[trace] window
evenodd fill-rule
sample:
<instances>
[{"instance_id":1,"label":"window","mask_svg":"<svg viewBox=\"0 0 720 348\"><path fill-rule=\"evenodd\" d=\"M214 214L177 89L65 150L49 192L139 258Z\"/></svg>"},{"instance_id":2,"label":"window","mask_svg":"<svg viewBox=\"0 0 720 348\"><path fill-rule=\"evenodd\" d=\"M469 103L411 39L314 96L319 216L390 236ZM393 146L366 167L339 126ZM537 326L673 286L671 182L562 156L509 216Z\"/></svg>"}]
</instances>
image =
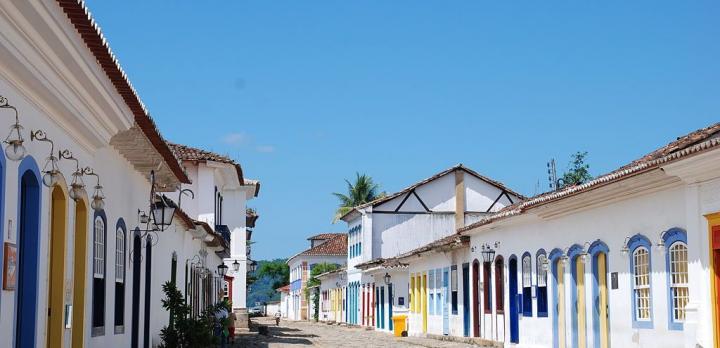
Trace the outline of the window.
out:
<instances>
[{"instance_id":1,"label":"window","mask_svg":"<svg viewBox=\"0 0 720 348\"><path fill-rule=\"evenodd\" d=\"M441 316L442 312L442 303L444 300L443 296L444 297L443 293L444 289L442 276L443 274L442 269L437 269L435 273L436 277L436 314Z\"/></svg>"},{"instance_id":2,"label":"window","mask_svg":"<svg viewBox=\"0 0 720 348\"><path fill-rule=\"evenodd\" d=\"M522 258L522 283L523 287L522 292L522 306L523 316L532 316L532 293L531 289L532 285L531 266L531 257L529 253L525 253Z\"/></svg>"},{"instance_id":3,"label":"window","mask_svg":"<svg viewBox=\"0 0 720 348\"><path fill-rule=\"evenodd\" d=\"M458 284L457 265L453 265L451 268L450 280L451 292L451 313L455 315L458 314Z\"/></svg>"},{"instance_id":4,"label":"window","mask_svg":"<svg viewBox=\"0 0 720 348\"><path fill-rule=\"evenodd\" d=\"M682 330L686 314L686 307L689 300L688 273L688 258L687 237L685 231L678 228L673 228L663 234L663 241L667 247L666 254L667 281L669 289L668 293L669 327L672 330Z\"/></svg>"},{"instance_id":5,"label":"window","mask_svg":"<svg viewBox=\"0 0 720 348\"><path fill-rule=\"evenodd\" d=\"M104 212L96 212L93 228L93 271L92 294L92 336L104 335L105 317L105 285L106 235L106 225Z\"/></svg>"},{"instance_id":6,"label":"window","mask_svg":"<svg viewBox=\"0 0 720 348\"><path fill-rule=\"evenodd\" d=\"M122 219L118 221L118 225L116 231L115 264L115 299L114 316L115 334L120 334L124 333L125 288L124 279L125 281L126 266L125 262L126 248L125 244L126 240L125 227L124 221Z\"/></svg>"},{"instance_id":7,"label":"window","mask_svg":"<svg viewBox=\"0 0 720 348\"><path fill-rule=\"evenodd\" d=\"M634 235L628 242L628 248L631 252L630 263L631 283L632 287L633 321L633 327L638 328L652 328L652 307L651 284L651 243L647 238L641 235Z\"/></svg>"},{"instance_id":8,"label":"window","mask_svg":"<svg viewBox=\"0 0 720 348\"><path fill-rule=\"evenodd\" d=\"M537 305L537 309L538 317L548 317L547 289L547 273L548 261L544 250L541 249L538 253L537 258L536 264L537 270L537 286L536 291Z\"/></svg>"},{"instance_id":9,"label":"window","mask_svg":"<svg viewBox=\"0 0 720 348\"><path fill-rule=\"evenodd\" d=\"M495 262L495 284L496 306L496 313L500 314L504 313L504 266L503 259L500 255Z\"/></svg>"},{"instance_id":10,"label":"window","mask_svg":"<svg viewBox=\"0 0 720 348\"><path fill-rule=\"evenodd\" d=\"M491 300L492 296L491 289L492 284L491 283L491 262L483 262L483 284L484 282L483 291L483 304L485 314L492 314L492 307Z\"/></svg>"},{"instance_id":11,"label":"window","mask_svg":"<svg viewBox=\"0 0 720 348\"><path fill-rule=\"evenodd\" d=\"M434 270L430 270L428 275L429 281L428 287L429 299L429 313L430 315L434 315L434 308L435 308L434 304L435 294L434 295L435 289L435 278L434 274L435 272Z\"/></svg>"}]
</instances>

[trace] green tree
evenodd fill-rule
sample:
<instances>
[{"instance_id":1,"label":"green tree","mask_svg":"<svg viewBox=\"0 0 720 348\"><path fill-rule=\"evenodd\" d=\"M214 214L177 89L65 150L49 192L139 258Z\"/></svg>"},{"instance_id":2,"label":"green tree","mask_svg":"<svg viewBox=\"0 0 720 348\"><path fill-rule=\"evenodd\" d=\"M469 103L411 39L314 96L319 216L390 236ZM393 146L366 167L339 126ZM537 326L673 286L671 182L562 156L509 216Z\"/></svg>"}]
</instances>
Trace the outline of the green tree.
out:
<instances>
[{"instance_id":1,"label":"green tree","mask_svg":"<svg viewBox=\"0 0 720 348\"><path fill-rule=\"evenodd\" d=\"M367 203L381 197L385 196L385 192L380 192L380 186L374 182L369 175L356 173L356 178L354 183L352 183L346 179L347 188L348 190L347 194L337 193L332 194L340 200L340 204L336 212L333 222L337 222L337 220L357 206Z\"/></svg>"},{"instance_id":2,"label":"green tree","mask_svg":"<svg viewBox=\"0 0 720 348\"><path fill-rule=\"evenodd\" d=\"M305 292L306 300L314 302L314 308L313 317L315 321L318 321L319 313L319 286L321 282L316 277L320 274L336 270L340 267L336 264L327 263L323 262L324 263L315 264L311 270L309 279L306 283Z\"/></svg>"},{"instance_id":3,"label":"green tree","mask_svg":"<svg viewBox=\"0 0 720 348\"><path fill-rule=\"evenodd\" d=\"M165 282L162 287L165 297L161 300L163 308L169 311L170 315L170 321L169 325L163 328L160 335L162 340L160 347L165 348L171 348L210 347L217 343L217 338L212 335L216 320L215 315L220 306L228 306L227 302L213 305L204 310L200 316L194 318L190 315L191 309L181 292L173 282Z\"/></svg>"},{"instance_id":4,"label":"green tree","mask_svg":"<svg viewBox=\"0 0 720 348\"><path fill-rule=\"evenodd\" d=\"M587 151L583 152L579 151L572 155L571 154L571 158L567 171L563 174L562 179L564 186L572 186L581 184L586 182L592 180L592 176L589 172L589 165L585 163L588 153Z\"/></svg>"},{"instance_id":5,"label":"green tree","mask_svg":"<svg viewBox=\"0 0 720 348\"><path fill-rule=\"evenodd\" d=\"M289 267L287 264L285 259L278 259L262 263L259 268L255 273L255 278L257 279L262 278L266 276L274 280L272 288L276 289L289 284Z\"/></svg>"}]
</instances>

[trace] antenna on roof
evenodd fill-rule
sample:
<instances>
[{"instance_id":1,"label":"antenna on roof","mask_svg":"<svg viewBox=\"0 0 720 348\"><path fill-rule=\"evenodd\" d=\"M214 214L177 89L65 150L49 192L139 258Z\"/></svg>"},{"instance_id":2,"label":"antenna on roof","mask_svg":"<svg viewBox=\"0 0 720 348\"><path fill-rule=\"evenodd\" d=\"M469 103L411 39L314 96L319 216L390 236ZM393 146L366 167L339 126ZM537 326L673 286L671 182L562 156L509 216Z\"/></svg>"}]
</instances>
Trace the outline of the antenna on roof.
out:
<instances>
[{"instance_id":1,"label":"antenna on roof","mask_svg":"<svg viewBox=\"0 0 720 348\"><path fill-rule=\"evenodd\" d=\"M558 179L557 174L556 163L554 159L555 158L551 158L549 162L547 162L547 168L549 184L550 191L556 191L564 186L564 179Z\"/></svg>"}]
</instances>

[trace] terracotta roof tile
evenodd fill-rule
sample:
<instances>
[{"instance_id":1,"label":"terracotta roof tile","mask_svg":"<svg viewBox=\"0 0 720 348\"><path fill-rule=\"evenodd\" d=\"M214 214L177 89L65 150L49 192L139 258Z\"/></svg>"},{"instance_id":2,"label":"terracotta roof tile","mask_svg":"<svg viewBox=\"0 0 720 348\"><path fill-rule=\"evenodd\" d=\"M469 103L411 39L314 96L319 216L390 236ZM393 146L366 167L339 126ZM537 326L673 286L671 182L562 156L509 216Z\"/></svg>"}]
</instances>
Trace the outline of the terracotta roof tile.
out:
<instances>
[{"instance_id":1,"label":"terracotta roof tile","mask_svg":"<svg viewBox=\"0 0 720 348\"><path fill-rule=\"evenodd\" d=\"M232 159L226 156L209 151L184 145L167 142L168 145L172 151L180 160L185 161L197 162L210 161L224 163L232 165L235 167L238 175L240 185L247 185L246 181L243 176L242 169L240 165Z\"/></svg>"},{"instance_id":2,"label":"terracotta roof tile","mask_svg":"<svg viewBox=\"0 0 720 348\"><path fill-rule=\"evenodd\" d=\"M494 221L521 214L527 210L533 208L582 193L615 182L655 169L664 164L713 149L720 146L720 122L710 126L700 129L678 138L674 141L626 165L583 184L567 187L561 190L544 193L506 207L497 212L458 230L461 233Z\"/></svg>"},{"instance_id":3,"label":"terracotta roof tile","mask_svg":"<svg viewBox=\"0 0 720 348\"><path fill-rule=\"evenodd\" d=\"M307 238L307 240L324 240L328 239L333 238L339 235L343 235L345 233L321 233Z\"/></svg>"},{"instance_id":4,"label":"terracotta roof tile","mask_svg":"<svg viewBox=\"0 0 720 348\"><path fill-rule=\"evenodd\" d=\"M183 183L191 183L177 159L169 148L159 131L155 123L138 95L111 49L100 28L94 20L83 0L57 0L56 2L67 16L70 22L75 28L79 35L95 58L97 62L133 114L135 122L163 158L179 181Z\"/></svg>"},{"instance_id":5,"label":"terracotta roof tile","mask_svg":"<svg viewBox=\"0 0 720 348\"><path fill-rule=\"evenodd\" d=\"M321 256L325 255L330 256L342 256L347 255L347 234L341 233L343 234L334 234L336 235L323 243L300 253L297 255L314 256Z\"/></svg>"}]
</instances>

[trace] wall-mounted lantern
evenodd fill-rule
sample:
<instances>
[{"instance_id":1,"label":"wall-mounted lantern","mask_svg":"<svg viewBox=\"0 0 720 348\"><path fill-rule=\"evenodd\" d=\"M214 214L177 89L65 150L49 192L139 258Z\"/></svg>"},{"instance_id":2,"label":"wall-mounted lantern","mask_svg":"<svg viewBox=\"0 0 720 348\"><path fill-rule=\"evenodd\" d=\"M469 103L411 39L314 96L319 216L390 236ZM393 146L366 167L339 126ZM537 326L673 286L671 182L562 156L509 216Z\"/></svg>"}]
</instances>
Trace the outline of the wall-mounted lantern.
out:
<instances>
[{"instance_id":1,"label":"wall-mounted lantern","mask_svg":"<svg viewBox=\"0 0 720 348\"><path fill-rule=\"evenodd\" d=\"M485 263L489 263L493 262L495 255L495 249L499 247L500 243L500 242L496 241L493 245L494 246L489 245L491 244L485 243L480 247L483 260Z\"/></svg>"},{"instance_id":2,"label":"wall-mounted lantern","mask_svg":"<svg viewBox=\"0 0 720 348\"><path fill-rule=\"evenodd\" d=\"M391 283L391 275L390 277L389 273L386 273L383 278L386 285L390 285Z\"/></svg>"},{"instance_id":3,"label":"wall-mounted lantern","mask_svg":"<svg viewBox=\"0 0 720 348\"><path fill-rule=\"evenodd\" d=\"M223 263L219 265L218 264L217 271L220 276L221 277L225 277L227 273L228 269L228 266Z\"/></svg>"},{"instance_id":4,"label":"wall-mounted lantern","mask_svg":"<svg viewBox=\"0 0 720 348\"><path fill-rule=\"evenodd\" d=\"M240 268L240 263L236 258L232 264L233 270L235 273L239 272Z\"/></svg>"},{"instance_id":5,"label":"wall-mounted lantern","mask_svg":"<svg viewBox=\"0 0 720 348\"><path fill-rule=\"evenodd\" d=\"M9 134L3 142L8 145L5 148L5 154L7 158L13 161L20 161L26 156L26 149L23 144L24 140L21 132L23 128L19 122L19 117L17 109L13 106L9 104L7 98L0 96L0 109L10 109L14 111L15 115L15 123L11 125Z\"/></svg>"},{"instance_id":6,"label":"wall-mounted lantern","mask_svg":"<svg viewBox=\"0 0 720 348\"><path fill-rule=\"evenodd\" d=\"M75 161L76 165L76 168L72 175L72 180L70 186L69 195L72 200L77 201L86 195L85 189L85 185L83 179L83 172L79 165L79 162L73 155L68 149L59 152L59 159L66 159Z\"/></svg>"},{"instance_id":7,"label":"wall-mounted lantern","mask_svg":"<svg viewBox=\"0 0 720 348\"><path fill-rule=\"evenodd\" d=\"M42 180L43 184L47 187L52 187L58 183L62 175L59 169L58 162L58 157L55 156L54 144L53 141L47 138L47 134L42 130L37 130L30 133L31 141L39 141L46 142L50 143L50 152L47 158L44 166L42 172L43 173Z\"/></svg>"},{"instance_id":8,"label":"wall-mounted lantern","mask_svg":"<svg viewBox=\"0 0 720 348\"><path fill-rule=\"evenodd\" d=\"M100 176L95 173L93 169L89 167L85 167L82 171L83 175L95 176L97 180L95 185L91 203L91 208L97 211L104 209L105 202L104 201L105 196L103 191L103 187L100 183Z\"/></svg>"}]
</instances>

